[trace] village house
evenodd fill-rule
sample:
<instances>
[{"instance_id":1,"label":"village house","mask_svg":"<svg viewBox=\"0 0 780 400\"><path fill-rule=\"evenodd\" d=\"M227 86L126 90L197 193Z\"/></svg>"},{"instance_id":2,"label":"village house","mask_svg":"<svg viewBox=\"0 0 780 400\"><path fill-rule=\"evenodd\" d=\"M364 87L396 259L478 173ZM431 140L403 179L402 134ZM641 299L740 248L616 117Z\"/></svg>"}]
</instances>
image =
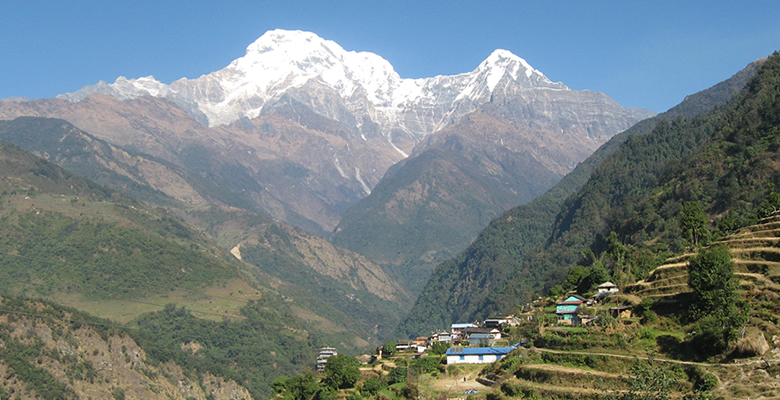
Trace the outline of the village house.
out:
<instances>
[{"instance_id":1,"label":"village house","mask_svg":"<svg viewBox=\"0 0 780 400\"><path fill-rule=\"evenodd\" d=\"M417 337L416 339L412 340L412 344L411 348L413 348L417 353L421 353L425 351L426 350L428 346L427 347L428 338L426 337Z\"/></svg>"},{"instance_id":2,"label":"village house","mask_svg":"<svg viewBox=\"0 0 780 400\"><path fill-rule=\"evenodd\" d=\"M447 363L448 365L457 364L487 364L492 363L503 358L513 350L516 349L516 345L511 347L476 347L472 348L456 347L450 348L446 350Z\"/></svg>"},{"instance_id":3,"label":"village house","mask_svg":"<svg viewBox=\"0 0 780 400\"><path fill-rule=\"evenodd\" d=\"M396 351L403 351L408 350L414 346L414 342L411 340L405 339L401 339L396 342Z\"/></svg>"},{"instance_id":4,"label":"village house","mask_svg":"<svg viewBox=\"0 0 780 400\"><path fill-rule=\"evenodd\" d=\"M463 329L462 334L464 339L468 340L470 345L487 346L491 346L495 344L496 340L501 338L501 332L497 328L483 327L471 327Z\"/></svg>"},{"instance_id":5,"label":"village house","mask_svg":"<svg viewBox=\"0 0 780 400\"><path fill-rule=\"evenodd\" d=\"M598 300L612 295L619 292L618 286L611 282L607 281L597 287L597 293L593 295L593 299Z\"/></svg>"},{"instance_id":6,"label":"village house","mask_svg":"<svg viewBox=\"0 0 780 400\"><path fill-rule=\"evenodd\" d=\"M579 308L585 301L585 299L577 295L569 295L564 301L557 304L556 307L556 313L559 324L575 326L580 324L579 313Z\"/></svg>"},{"instance_id":7,"label":"village house","mask_svg":"<svg viewBox=\"0 0 780 400\"><path fill-rule=\"evenodd\" d=\"M613 283L609 281L606 282L598 286L597 289L599 293L606 292L611 293L615 293L619 292L619 290L618 286Z\"/></svg>"},{"instance_id":8,"label":"village house","mask_svg":"<svg viewBox=\"0 0 780 400\"><path fill-rule=\"evenodd\" d=\"M430 340L432 343L437 342L451 342L452 337L450 332L444 331L440 331L432 334Z\"/></svg>"},{"instance_id":9,"label":"village house","mask_svg":"<svg viewBox=\"0 0 780 400\"><path fill-rule=\"evenodd\" d=\"M457 340L461 338L462 338L462 333L463 329L477 327L477 325L470 323L456 323L451 325L451 339L453 340Z\"/></svg>"},{"instance_id":10,"label":"village house","mask_svg":"<svg viewBox=\"0 0 780 400\"><path fill-rule=\"evenodd\" d=\"M517 319L513 316L501 316L497 317L491 317L485 320L483 325L486 327L499 328L503 325L508 325L513 326L517 324Z\"/></svg>"},{"instance_id":11,"label":"village house","mask_svg":"<svg viewBox=\"0 0 780 400\"><path fill-rule=\"evenodd\" d=\"M326 365L329 358L338 354L335 348L331 347L324 347L319 350L316 362L316 371L324 371Z\"/></svg>"}]
</instances>

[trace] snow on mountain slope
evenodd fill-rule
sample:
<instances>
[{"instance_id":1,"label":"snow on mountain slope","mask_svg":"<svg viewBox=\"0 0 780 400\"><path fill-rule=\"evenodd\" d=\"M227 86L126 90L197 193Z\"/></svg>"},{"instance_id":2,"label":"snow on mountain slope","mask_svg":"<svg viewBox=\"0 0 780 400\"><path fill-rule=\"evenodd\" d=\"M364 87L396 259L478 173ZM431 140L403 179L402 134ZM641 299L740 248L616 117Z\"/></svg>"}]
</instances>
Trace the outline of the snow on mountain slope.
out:
<instances>
[{"instance_id":1,"label":"snow on mountain slope","mask_svg":"<svg viewBox=\"0 0 780 400\"><path fill-rule=\"evenodd\" d=\"M496 50L472 71L456 75L414 79L401 78L389 62L376 54L344 50L340 45L309 32L276 30L267 32L247 47L246 53L222 69L193 79L182 78L166 85L150 76L136 79L119 78L113 83L102 82L58 97L60 113L55 115L41 104L41 114L67 119L74 109L82 109L97 135L149 152L145 144L174 143L164 148L168 159L203 169L207 159L213 168L202 174L245 196L274 217L297 226L318 226L312 232L330 231L335 228L346 209L371 193L393 164L422 152L432 143L425 138L456 123L469 113L487 108L501 117L516 122L515 143L532 132L544 146L551 143L578 143L564 154L566 160L552 162L556 174L564 174L606 140L653 113L620 106L603 93L571 90L562 83L553 82L521 58L505 50ZM91 93L103 93L121 101L107 106L113 110L126 103L141 102L151 107L142 119L105 109L90 109L106 102ZM184 111L195 120L183 122L178 114L167 117L158 110L170 106ZM127 129L121 132L105 122L129 117L119 125ZM141 145L136 144L140 137L150 138ZM497 147L514 141L501 139ZM101 112L107 113L102 118L91 118ZM487 128L474 126L473 133Z\"/></svg>"},{"instance_id":2,"label":"snow on mountain slope","mask_svg":"<svg viewBox=\"0 0 780 400\"><path fill-rule=\"evenodd\" d=\"M379 125L382 135L389 138L394 131L407 133L413 143L435 130L450 124L454 118L474 110L479 105L486 102L502 81L527 88L552 88L569 90L563 84L552 82L521 58L505 50L496 50L472 72L453 76L441 76L419 79L402 79L387 60L373 53L346 51L333 41L325 40L310 32L275 30L266 33L249 46L244 56L235 60L224 69L193 79L184 78L167 85L149 77L134 79L118 78L112 85L102 82L59 97L77 102L93 92L109 94L122 100L144 96L167 97L196 115L202 113L208 126L226 125L242 117L255 118L283 95L314 81L335 91L350 111L356 128L360 129L366 117ZM345 122L343 117L332 115L325 109L314 109L328 117Z\"/></svg>"}]
</instances>

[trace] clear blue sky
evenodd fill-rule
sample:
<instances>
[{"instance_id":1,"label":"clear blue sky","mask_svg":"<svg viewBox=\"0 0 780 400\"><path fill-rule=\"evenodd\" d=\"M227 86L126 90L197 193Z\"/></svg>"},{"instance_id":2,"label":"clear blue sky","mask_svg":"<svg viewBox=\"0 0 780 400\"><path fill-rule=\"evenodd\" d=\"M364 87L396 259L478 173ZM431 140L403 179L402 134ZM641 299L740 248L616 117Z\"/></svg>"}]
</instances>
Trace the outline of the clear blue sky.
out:
<instances>
[{"instance_id":1,"label":"clear blue sky","mask_svg":"<svg viewBox=\"0 0 780 400\"><path fill-rule=\"evenodd\" d=\"M622 104L661 112L680 102L686 95L708 87L732 75L752 61L780 49L780 1L551 1L375 1L371 0L351 1L198 1L132 0L66 1L2 0L0 4L0 98L15 96L42 98L73 91L101 80L112 82L120 75L130 78L152 75L166 84L181 77L194 78L225 67L230 61L243 55L246 47L265 32L275 28L308 30L349 50L373 52L387 59L404 79L470 72L496 48L504 48L523 58L554 81L561 81L573 89L603 91Z\"/></svg>"}]
</instances>

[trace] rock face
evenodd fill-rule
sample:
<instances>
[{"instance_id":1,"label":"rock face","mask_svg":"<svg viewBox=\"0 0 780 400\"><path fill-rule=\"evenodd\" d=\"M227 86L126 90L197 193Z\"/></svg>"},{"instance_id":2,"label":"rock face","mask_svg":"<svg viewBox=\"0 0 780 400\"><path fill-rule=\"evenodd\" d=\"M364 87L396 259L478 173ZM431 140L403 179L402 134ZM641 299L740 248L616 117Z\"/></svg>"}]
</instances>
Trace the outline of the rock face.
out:
<instances>
[{"instance_id":1,"label":"rock face","mask_svg":"<svg viewBox=\"0 0 780 400\"><path fill-rule=\"evenodd\" d=\"M24 102L0 101L0 119L28 115L63 118L103 140L177 164L240 195L274 217L323 235L336 227L346 209L369 194L392 165L428 147L427 137L486 105L493 105L504 118L522 122L541 138L562 132L569 134L568 142L593 141L593 147L651 113L647 111L621 107L601 93L572 91L561 83L552 82L522 59L505 50L496 50L471 73L420 79L402 79L387 61L375 54L344 51L338 44L307 32L275 30L265 34L247 48L246 54L221 70L193 79L182 79L167 85L150 77L131 79L120 77L112 84L101 82L55 99ZM577 147L555 174L563 174L587 155L582 147Z\"/></svg>"},{"instance_id":2,"label":"rock face","mask_svg":"<svg viewBox=\"0 0 780 400\"><path fill-rule=\"evenodd\" d=\"M464 116L456 123L423 139L410 157L394 165L369 196L347 210L333 236L334 243L362 254L389 267L399 281L404 281L413 292L420 289L434 266L463 250L490 221L512 207L529 202L554 185L609 138L608 132L616 132L632 123L630 117L616 118L623 108L603 94L557 90L529 91L508 91L494 94L491 102ZM550 104L559 104L560 108L551 108ZM410 267L415 273L409 274Z\"/></svg>"}]
</instances>

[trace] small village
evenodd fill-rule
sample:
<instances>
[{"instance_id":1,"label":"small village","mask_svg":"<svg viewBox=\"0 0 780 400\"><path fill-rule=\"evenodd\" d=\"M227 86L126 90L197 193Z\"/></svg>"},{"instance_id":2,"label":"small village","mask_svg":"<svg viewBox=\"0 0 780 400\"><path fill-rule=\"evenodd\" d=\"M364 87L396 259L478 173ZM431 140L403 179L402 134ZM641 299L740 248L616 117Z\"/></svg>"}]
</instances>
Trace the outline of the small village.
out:
<instances>
[{"instance_id":1,"label":"small village","mask_svg":"<svg viewBox=\"0 0 780 400\"><path fill-rule=\"evenodd\" d=\"M669 271L680 266L676 257L656 275L652 274L648 279L621 287L610 281L603 282L586 293L571 291L548 297L542 297L517 307L514 315L494 316L481 321L458 323L424 336L387 342L372 353L354 357L338 356L354 361L355 377L351 384L343 387L334 398L347 400L371 396L380 400L449 399L453 400L522 398L545 399L588 399L621 398L645 391L638 386L662 391L677 399L694 392L703 399L712 391L749 391L753 393L773 393L777 388L776 376L780 376L776 363L780 356L780 334L765 336L760 332L747 333L730 351L715 357L704 357L691 353L690 344L695 342L690 331L682 331L674 320L675 312L690 294L688 287L672 284L677 277ZM327 361L338 354L336 347L323 348L317 359L317 373L326 384L334 373ZM291 391L289 383L278 394Z\"/></svg>"},{"instance_id":2,"label":"small village","mask_svg":"<svg viewBox=\"0 0 780 400\"><path fill-rule=\"evenodd\" d=\"M446 364L490 364L503 358L518 347L530 347L529 341L521 339L514 343L510 343L510 338L504 334L509 328L518 326L524 321L543 320L562 327L586 326L595 322L599 317L588 313L594 310L594 306L605 303L610 296L620 293L618 286L608 281L597 287L597 292L588 298L573 293L562 296L563 300L554 303L554 311L552 305L542 304L541 298L525 306L523 312L514 315L491 317L481 322L451 324L450 329L437 331L427 336L422 336L411 339L400 339L388 343L394 346L393 354L400 353L411 354L417 357L432 350L437 343L439 349L446 348ZM632 318L631 305L613 305L626 303L624 301L615 303L606 308L611 317L619 320ZM317 356L316 371L323 371L329 357L339 354L335 347L323 347ZM358 357L364 364L375 358L381 358L388 353L387 345L377 348L373 356L366 355Z\"/></svg>"}]
</instances>

